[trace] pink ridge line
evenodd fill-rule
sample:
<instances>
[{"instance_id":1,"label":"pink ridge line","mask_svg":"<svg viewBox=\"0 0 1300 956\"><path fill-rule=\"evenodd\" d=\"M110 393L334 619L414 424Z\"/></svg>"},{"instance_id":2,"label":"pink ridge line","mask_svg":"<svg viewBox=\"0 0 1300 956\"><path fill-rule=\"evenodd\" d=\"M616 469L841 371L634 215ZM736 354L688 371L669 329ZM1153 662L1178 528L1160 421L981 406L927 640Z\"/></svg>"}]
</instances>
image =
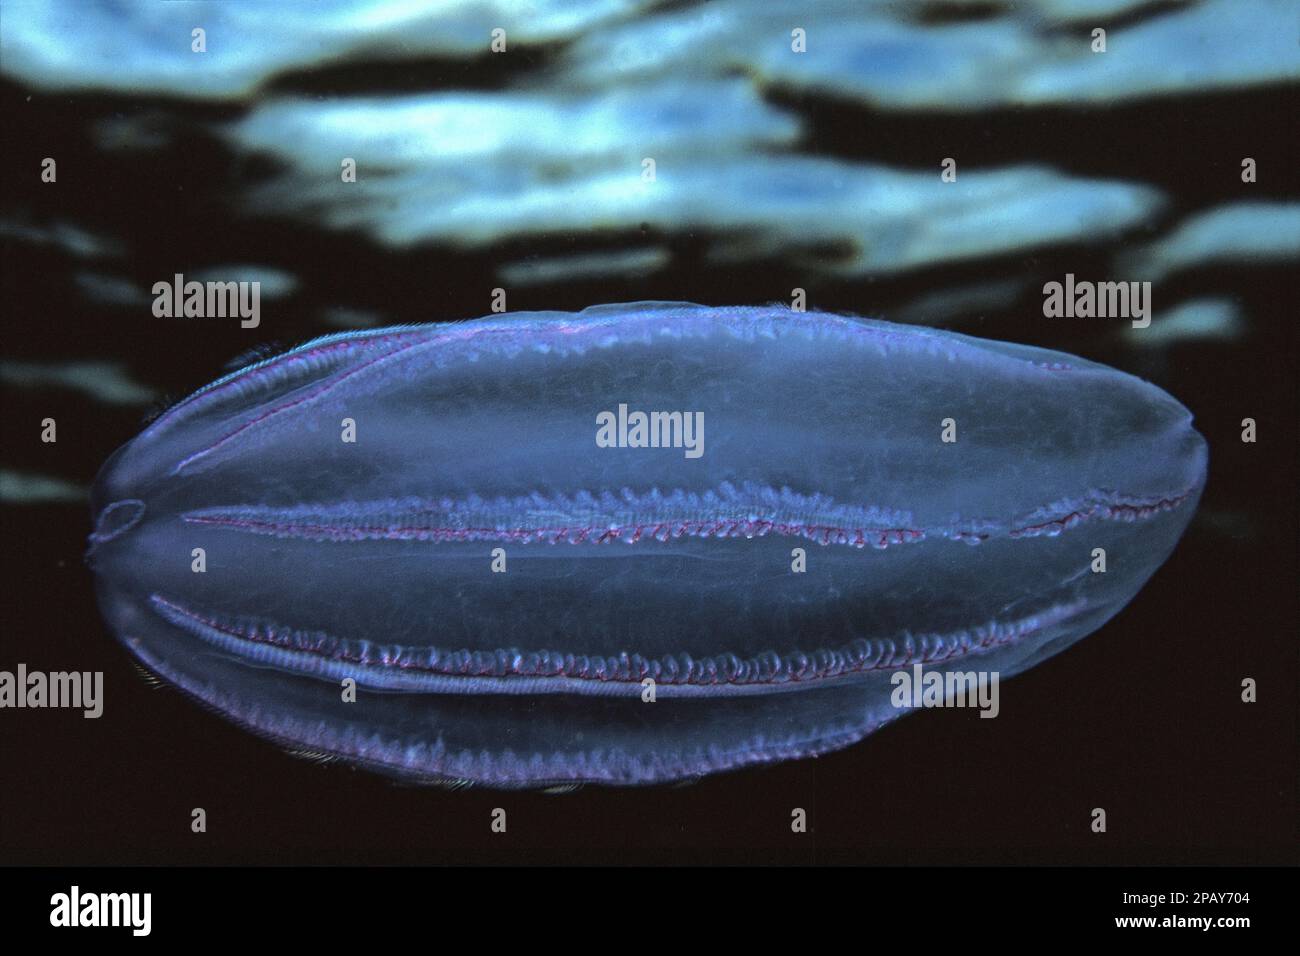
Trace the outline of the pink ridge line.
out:
<instances>
[{"instance_id":1,"label":"pink ridge line","mask_svg":"<svg viewBox=\"0 0 1300 956\"><path fill-rule=\"evenodd\" d=\"M834 526L779 523L766 520L701 519L638 524L626 526L593 525L570 527L507 528L428 526L345 526L266 521L256 519L199 514L183 516L186 522L232 528L274 536L339 541L384 540L528 542L547 539L550 543L601 544L620 539L635 544L647 536L663 542L679 537L761 537L771 534L806 538L825 545L833 543L884 549L889 545L921 541L936 532L910 528L847 528ZM1089 519L1139 520L1180 507L1195 491L1191 491L1143 504L1101 503L1038 523L1010 529L1006 534L1014 539L1056 535ZM940 532L945 537L970 542L986 541L992 533L958 528Z\"/></svg>"},{"instance_id":2,"label":"pink ridge line","mask_svg":"<svg viewBox=\"0 0 1300 956\"><path fill-rule=\"evenodd\" d=\"M233 439L246 430L275 415L296 406L313 400L352 376L361 372L376 363L414 347L417 343L411 343L384 353L358 365L329 380L308 394L274 407L243 423L208 446L195 452L184 459L173 468L171 475L178 474L194 461L207 455Z\"/></svg>"},{"instance_id":3,"label":"pink ridge line","mask_svg":"<svg viewBox=\"0 0 1300 956\"><path fill-rule=\"evenodd\" d=\"M159 427L175 413L201 398L215 396L256 378L265 377L275 366L292 364L336 351L368 346L413 335L415 340L378 356L336 377L308 395L276 407L244 423L206 448L192 454L175 466L171 474L178 474L190 463L209 454L247 429L274 415L315 398L351 376L380 361L419 345L468 340L481 336L498 336L517 337L522 330L530 329L572 335L604 328L617 332L630 326L609 318L593 319L586 322L565 323L541 320L520 320L511 325L465 323L461 329L455 326L436 332L415 327L391 334L378 334L332 342L288 352L242 375L237 373L230 379L200 391L177 405L155 425ZM909 345L939 338L914 330L896 331L864 326L832 313L812 313L816 318L850 335L903 342ZM1078 367L1059 362L1045 363L1025 359L1029 364L1048 371L1075 371ZM753 317L722 316L723 320L732 327L757 320ZM658 318L682 322L682 317L668 314Z\"/></svg>"},{"instance_id":4,"label":"pink ridge line","mask_svg":"<svg viewBox=\"0 0 1300 956\"><path fill-rule=\"evenodd\" d=\"M1073 616L1088 603L1084 601L1054 606L1003 627L1001 633L993 629L964 644L954 635L924 635L904 641L902 655L894 639L860 640L853 643L866 646L866 653L856 654L849 645L824 654L829 660L819 665L814 659L819 652L799 652L803 665L796 670L788 666L788 655L770 653L743 660L730 653L707 658L691 658L684 669L676 665L670 674L664 660L677 665L676 658L645 658L638 654L561 654L544 650L526 654L513 648L481 653L429 650L437 659L432 663L386 654L380 658L346 648L321 646L338 640L322 634L313 646L269 629L264 633L209 618L154 594L150 600L179 615L237 640L310 655L342 663L465 677L550 677L595 680L604 683L637 683L649 677L661 684L753 686L815 681L831 677L896 669L918 663L942 662L971 653L1012 644ZM734 676L719 673L719 661L727 657L738 662ZM503 653L509 659L508 674L495 665ZM760 660L777 661L765 676ZM613 661L627 676L604 666ZM919 655L914 645L923 645Z\"/></svg>"},{"instance_id":5,"label":"pink ridge line","mask_svg":"<svg viewBox=\"0 0 1300 956\"><path fill-rule=\"evenodd\" d=\"M354 527L264 521L203 515L185 516L187 522L220 526L279 536L317 538L339 541L379 539L449 541L489 540L523 542L549 538L552 544L566 541L571 544L600 543L623 539L633 544L648 536L663 542L681 536L716 537L760 537L772 533L785 536L797 536L827 544L834 542L863 547L870 542L876 548L923 539L926 533L915 529L847 529L825 525L783 524L765 520L747 521L709 519L686 521L672 521L625 526L593 525L575 527L497 528L460 528L437 526Z\"/></svg>"},{"instance_id":6,"label":"pink ridge line","mask_svg":"<svg viewBox=\"0 0 1300 956\"><path fill-rule=\"evenodd\" d=\"M467 330L459 333L452 331L426 337L422 337L376 356L335 376L308 394L274 407L243 423L208 446L188 456L174 467L171 474L178 474L192 462L207 455L257 424L284 411L313 400L354 375L382 361L421 345L469 339L479 335L516 335L518 328L487 327ZM419 335L417 330L406 333L374 336L363 340L348 340L319 346L300 353L290 352L281 357L285 366L335 351L357 347L362 341L366 344L399 339L405 334ZM271 371L269 364L251 372L246 376L240 376L193 397L211 396L257 377L263 377ZM596 322L589 326L556 326L554 331L569 334L599 327ZM189 405L188 400L181 405Z\"/></svg>"}]
</instances>

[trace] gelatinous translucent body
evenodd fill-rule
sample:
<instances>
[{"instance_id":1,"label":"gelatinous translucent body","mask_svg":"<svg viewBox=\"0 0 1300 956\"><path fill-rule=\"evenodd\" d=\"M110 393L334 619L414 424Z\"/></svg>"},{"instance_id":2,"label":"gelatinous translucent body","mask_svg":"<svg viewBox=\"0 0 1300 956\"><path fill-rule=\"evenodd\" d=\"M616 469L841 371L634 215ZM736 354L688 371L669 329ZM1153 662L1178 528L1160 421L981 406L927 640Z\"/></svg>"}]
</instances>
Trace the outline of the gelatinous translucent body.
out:
<instances>
[{"instance_id":1,"label":"gelatinous translucent body","mask_svg":"<svg viewBox=\"0 0 1300 956\"><path fill-rule=\"evenodd\" d=\"M1120 611L1171 551L1194 511L1204 480L1207 451L1186 410L1154 385L1069 355L930 330L789 310L647 303L331 336L221 379L173 408L109 460L96 485L90 556L107 620L144 665L249 728L283 742L403 775L510 786L661 781L841 748L905 712L891 703L891 673L912 666L1014 674L1067 647ZM698 458L682 447L601 446L599 418L621 408L704 421ZM346 678L357 682L356 702L342 700ZM1105 550L1106 572L1093 571L1097 548Z\"/></svg>"}]
</instances>

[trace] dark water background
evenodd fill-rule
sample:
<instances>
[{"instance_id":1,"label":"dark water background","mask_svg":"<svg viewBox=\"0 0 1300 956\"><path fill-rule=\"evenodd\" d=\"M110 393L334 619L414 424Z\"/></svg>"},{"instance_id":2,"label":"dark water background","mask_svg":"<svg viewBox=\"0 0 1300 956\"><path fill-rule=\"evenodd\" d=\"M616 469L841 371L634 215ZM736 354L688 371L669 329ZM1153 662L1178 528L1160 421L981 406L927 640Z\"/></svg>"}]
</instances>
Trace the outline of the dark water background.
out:
<instances>
[{"instance_id":1,"label":"dark water background","mask_svg":"<svg viewBox=\"0 0 1300 956\"><path fill-rule=\"evenodd\" d=\"M1017 300L940 322L964 332L1070 351L1153 380L1189 407L1210 447L1210 477L1198 515L1169 561L1121 615L1071 650L1004 684L998 720L955 709L913 714L846 750L817 759L728 773L680 788L586 789L565 796L409 787L361 772L295 759L144 678L102 623L82 556L90 518L82 502L4 503L0 668L104 671L105 715L87 721L76 711L10 711L0 714L0 861L25 863L562 860L822 859L873 862L1283 862L1295 854L1297 776L1296 295L1294 263L1236 263L1181 272L1157 287L1156 307L1198 295L1228 296L1241 306L1246 328L1231 341L1185 340L1161 349L1135 349L1120 333L1123 320L1043 318L1041 283L1064 275L1108 279L1113 247L1063 246L851 281L820 280L783 260L705 261L702 234L653 235L673 251L671 266L649 277L565 282L510 290L512 312L654 298L731 305L783 300L799 285L816 307L890 319L927 292L1000 277L1031 279ZM1 80L3 213L39 222L65 221L129 245L114 270L138 288L218 262L266 263L299 278L294 294L263 306L262 327L251 333L232 321L155 319L146 307L105 306L80 293L75 275L86 267L56 245L2 239L3 357L22 362L114 361L159 395L177 399L217 376L227 361L262 342L290 345L336 330L320 316L335 304L375 313L383 324L472 318L486 313L500 262L593 247L593 237L560 234L469 253L431 244L396 252L357 232L332 232L291 219L248 215L238 197L274 172L274 163L235 155L200 122L235 118L246 106L141 96L51 93ZM1036 161L1079 175L1137 180L1159 186L1170 206L1122 242L1139 243L1193 212L1238 199L1296 199L1295 88L1269 87L1109 107L911 114L877 111L827 97L772 94L808 123L802 151L932 170L938 156L959 155L963 169ZM107 455L138 432L146 407L107 404L76 388L4 386L3 467L87 487ZM503 80L488 63L369 64L279 77L274 88L326 97L345 90L495 89ZM147 151L107 151L89 130L106 117L168 117L169 143ZM596 236L600 248L638 247L648 234L633 227ZM38 182L41 157L60 157L57 189ZM510 69L526 71L546 60L545 50L520 53ZM1243 155L1259 160L1260 182L1240 183ZM507 808L509 833L489 833L491 808ZM1107 809L1109 833L1089 832L1091 808ZM1258 680L1259 703L1240 703L1240 680ZM790 832L792 808L808 810L810 833ZM190 833L191 808L207 809L208 833ZM1242 418L1258 420L1259 442L1240 442ZM58 443L42 444L39 422L57 419Z\"/></svg>"}]
</instances>

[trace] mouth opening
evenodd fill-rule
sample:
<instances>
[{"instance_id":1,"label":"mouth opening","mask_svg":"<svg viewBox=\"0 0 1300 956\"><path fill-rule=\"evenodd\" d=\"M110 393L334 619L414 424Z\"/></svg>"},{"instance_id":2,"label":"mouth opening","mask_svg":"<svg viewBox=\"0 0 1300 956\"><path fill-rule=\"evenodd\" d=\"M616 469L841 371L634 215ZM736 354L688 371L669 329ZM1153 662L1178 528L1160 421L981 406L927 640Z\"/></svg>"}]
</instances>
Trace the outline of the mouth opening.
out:
<instances>
[{"instance_id":1,"label":"mouth opening","mask_svg":"<svg viewBox=\"0 0 1300 956\"><path fill-rule=\"evenodd\" d=\"M138 499L125 499L110 504L101 510L97 518L95 529L89 537L90 544L86 554L87 559L102 545L124 534L140 522L145 512L145 503Z\"/></svg>"}]
</instances>

